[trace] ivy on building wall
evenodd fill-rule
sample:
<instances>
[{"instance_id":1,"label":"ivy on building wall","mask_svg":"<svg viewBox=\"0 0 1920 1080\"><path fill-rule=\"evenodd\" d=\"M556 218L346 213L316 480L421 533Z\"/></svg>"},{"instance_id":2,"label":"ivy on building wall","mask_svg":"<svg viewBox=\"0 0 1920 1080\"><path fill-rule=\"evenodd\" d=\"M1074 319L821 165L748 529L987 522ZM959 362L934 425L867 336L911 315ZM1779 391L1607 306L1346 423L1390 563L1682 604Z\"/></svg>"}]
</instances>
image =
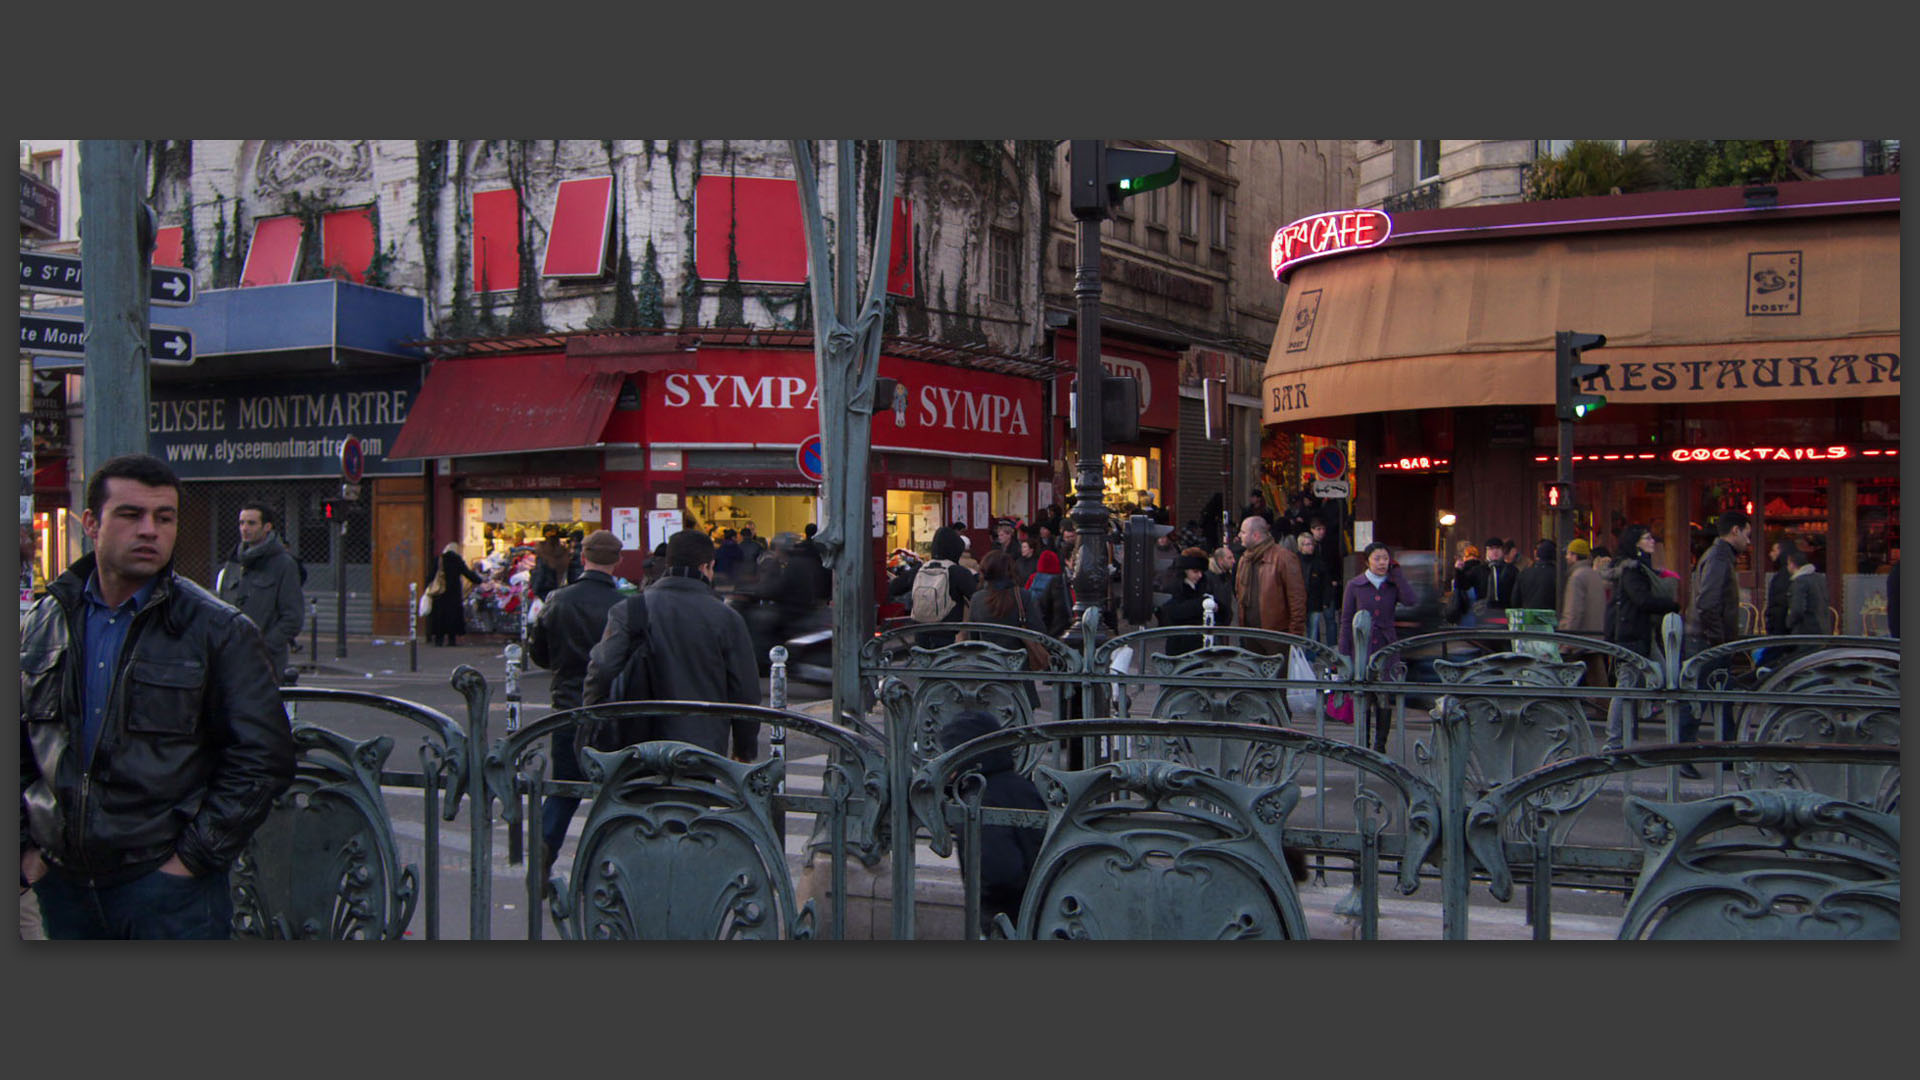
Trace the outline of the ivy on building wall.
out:
<instances>
[{"instance_id":1,"label":"ivy on building wall","mask_svg":"<svg viewBox=\"0 0 1920 1080\"><path fill-rule=\"evenodd\" d=\"M463 338L476 336L482 329L482 319L477 316L469 282L472 219L470 205L469 162L473 152L466 139L453 146L453 169L452 178L454 229L451 275L451 298L444 332L447 337Z\"/></svg>"},{"instance_id":2,"label":"ivy on building wall","mask_svg":"<svg viewBox=\"0 0 1920 1080\"><path fill-rule=\"evenodd\" d=\"M509 181L515 193L517 212L517 230L518 272L507 328L510 334L538 333L545 330L540 291L539 268L536 263L532 232L534 225L533 215L528 212L529 168L534 140L516 140L507 146L507 168ZM554 144L557 157L558 142Z\"/></svg>"},{"instance_id":3,"label":"ivy on building wall","mask_svg":"<svg viewBox=\"0 0 1920 1080\"><path fill-rule=\"evenodd\" d=\"M214 248L210 262L211 288L232 288L238 286L243 260L239 251L239 238L242 234L243 201L237 194L233 200L231 226L224 212L224 198L216 194Z\"/></svg>"},{"instance_id":4,"label":"ivy on building wall","mask_svg":"<svg viewBox=\"0 0 1920 1080\"><path fill-rule=\"evenodd\" d=\"M442 191L447 179L447 162L448 144L447 140L417 140L416 145L415 227L421 243L423 280L422 292L429 309L429 318L438 309L439 211Z\"/></svg>"},{"instance_id":5,"label":"ivy on building wall","mask_svg":"<svg viewBox=\"0 0 1920 1080\"><path fill-rule=\"evenodd\" d=\"M640 283L636 293L637 310L635 315L637 325L650 328L665 327L666 317L663 309L664 293L664 279L659 267L659 258L655 242L650 236L647 241L644 264L641 269Z\"/></svg>"}]
</instances>

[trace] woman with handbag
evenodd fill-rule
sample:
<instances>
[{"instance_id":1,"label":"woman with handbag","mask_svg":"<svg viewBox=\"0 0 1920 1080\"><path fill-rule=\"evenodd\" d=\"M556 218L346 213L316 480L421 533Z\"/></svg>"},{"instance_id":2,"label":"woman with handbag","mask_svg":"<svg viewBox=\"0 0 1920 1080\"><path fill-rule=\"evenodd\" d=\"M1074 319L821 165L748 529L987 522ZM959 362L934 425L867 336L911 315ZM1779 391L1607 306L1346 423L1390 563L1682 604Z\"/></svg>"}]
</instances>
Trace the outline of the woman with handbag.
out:
<instances>
[{"instance_id":1,"label":"woman with handbag","mask_svg":"<svg viewBox=\"0 0 1920 1080\"><path fill-rule=\"evenodd\" d=\"M967 614L967 622L994 623L1045 632L1045 621L1027 592L1016 584L1014 573L1015 559L1002 550L989 551L980 563L984 586L972 597ZM1025 648L1028 655L1027 670L1045 670L1047 666L1046 646L1010 635L987 634L979 638L1007 648ZM1029 703L1038 706L1038 694L1034 684L1027 683Z\"/></svg>"},{"instance_id":2,"label":"woman with handbag","mask_svg":"<svg viewBox=\"0 0 1920 1080\"><path fill-rule=\"evenodd\" d=\"M426 586L426 594L432 599L427 616L429 645L458 645L458 636L466 632L462 577L479 585L482 580L460 557L458 543L449 542L436 562L436 570Z\"/></svg>"}]
</instances>

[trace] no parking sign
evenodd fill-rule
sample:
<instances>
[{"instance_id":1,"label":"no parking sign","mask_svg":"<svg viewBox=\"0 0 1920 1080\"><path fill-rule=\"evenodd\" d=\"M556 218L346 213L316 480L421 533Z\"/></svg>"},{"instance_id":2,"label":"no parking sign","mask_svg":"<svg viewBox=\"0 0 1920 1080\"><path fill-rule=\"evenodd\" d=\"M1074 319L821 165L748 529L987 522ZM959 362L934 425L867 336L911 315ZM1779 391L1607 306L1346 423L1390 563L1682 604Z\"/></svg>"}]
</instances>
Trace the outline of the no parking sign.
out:
<instances>
[{"instance_id":1,"label":"no parking sign","mask_svg":"<svg viewBox=\"0 0 1920 1080\"><path fill-rule=\"evenodd\" d=\"M819 484L824 478L824 458L822 438L817 434L809 437L800 444L796 453L797 469L809 480Z\"/></svg>"}]
</instances>

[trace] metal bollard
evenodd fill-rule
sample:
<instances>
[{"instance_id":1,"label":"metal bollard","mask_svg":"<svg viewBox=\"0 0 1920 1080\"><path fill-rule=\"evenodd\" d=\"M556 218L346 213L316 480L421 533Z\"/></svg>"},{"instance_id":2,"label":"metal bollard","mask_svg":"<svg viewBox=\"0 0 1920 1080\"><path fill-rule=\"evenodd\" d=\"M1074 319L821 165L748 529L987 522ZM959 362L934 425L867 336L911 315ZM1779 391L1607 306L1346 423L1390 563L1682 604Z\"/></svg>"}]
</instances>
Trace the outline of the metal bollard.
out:
<instances>
[{"instance_id":1,"label":"metal bollard","mask_svg":"<svg viewBox=\"0 0 1920 1080\"><path fill-rule=\"evenodd\" d=\"M410 581L408 608L409 670L418 673L418 638L417 633L418 611L418 595L419 583Z\"/></svg>"},{"instance_id":2,"label":"metal bollard","mask_svg":"<svg viewBox=\"0 0 1920 1080\"><path fill-rule=\"evenodd\" d=\"M1216 612L1218 604L1215 598L1210 593L1203 598L1203 625L1210 630L1216 625ZM1206 633L1203 638L1205 646L1212 647L1215 643L1215 636L1211 633Z\"/></svg>"},{"instance_id":3,"label":"metal bollard","mask_svg":"<svg viewBox=\"0 0 1920 1080\"><path fill-rule=\"evenodd\" d=\"M518 643L508 643L505 648L505 689L504 696L507 708L507 717L504 728L505 732L510 734L518 731L521 717L521 701L518 678L522 654L522 649Z\"/></svg>"},{"instance_id":4,"label":"metal bollard","mask_svg":"<svg viewBox=\"0 0 1920 1080\"><path fill-rule=\"evenodd\" d=\"M310 626L309 636L310 656L313 663L317 668L319 661L317 601L309 599L308 604L308 610Z\"/></svg>"},{"instance_id":5,"label":"metal bollard","mask_svg":"<svg viewBox=\"0 0 1920 1080\"><path fill-rule=\"evenodd\" d=\"M769 655L771 662L769 696L769 704L772 708L785 709L787 705L788 691L787 663L789 653L784 645L776 645L771 648ZM770 753L773 758L784 760L786 756L786 731L784 725L771 725L769 737ZM774 825L778 835L785 837L784 811L776 807L774 811ZM783 768L774 793L785 794L786 790L785 772Z\"/></svg>"}]
</instances>

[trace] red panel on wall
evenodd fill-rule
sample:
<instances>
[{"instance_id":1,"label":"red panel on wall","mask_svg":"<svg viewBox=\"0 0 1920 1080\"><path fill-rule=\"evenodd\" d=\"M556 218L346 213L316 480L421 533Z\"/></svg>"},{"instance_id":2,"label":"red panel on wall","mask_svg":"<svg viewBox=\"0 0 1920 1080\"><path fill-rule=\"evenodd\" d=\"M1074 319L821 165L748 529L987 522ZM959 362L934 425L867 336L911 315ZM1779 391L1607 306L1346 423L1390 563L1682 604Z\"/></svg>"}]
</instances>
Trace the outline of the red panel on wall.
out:
<instances>
[{"instance_id":1,"label":"red panel on wall","mask_svg":"<svg viewBox=\"0 0 1920 1080\"><path fill-rule=\"evenodd\" d=\"M304 227L297 216L285 215L257 220L239 284L243 287L284 284L292 281L298 264Z\"/></svg>"},{"instance_id":2,"label":"red panel on wall","mask_svg":"<svg viewBox=\"0 0 1920 1080\"><path fill-rule=\"evenodd\" d=\"M323 264L330 269L343 269L351 281L362 282L375 253L375 232L370 206L327 213L321 220Z\"/></svg>"},{"instance_id":3,"label":"red panel on wall","mask_svg":"<svg viewBox=\"0 0 1920 1080\"><path fill-rule=\"evenodd\" d=\"M512 188L474 193L473 199L472 230L472 253L473 287L476 291L507 291L517 288L519 276L519 223L520 209L517 194Z\"/></svg>"},{"instance_id":4,"label":"red panel on wall","mask_svg":"<svg viewBox=\"0 0 1920 1080\"><path fill-rule=\"evenodd\" d=\"M887 294L912 298L915 294L913 252L913 221L910 203L897 197L894 202L890 236L890 249Z\"/></svg>"},{"instance_id":5,"label":"red panel on wall","mask_svg":"<svg viewBox=\"0 0 1920 1080\"><path fill-rule=\"evenodd\" d=\"M156 230L155 245L150 262L154 266L185 268L183 249L183 227L169 227Z\"/></svg>"},{"instance_id":6,"label":"red panel on wall","mask_svg":"<svg viewBox=\"0 0 1920 1080\"><path fill-rule=\"evenodd\" d=\"M597 277L603 272L610 228L613 177L607 176L564 181L559 187L542 266L542 275L550 277Z\"/></svg>"},{"instance_id":7,"label":"red panel on wall","mask_svg":"<svg viewBox=\"0 0 1920 1080\"><path fill-rule=\"evenodd\" d=\"M718 176L701 177L696 192L696 268L703 280L724 281L729 277L729 239L738 261L738 279L744 283L803 284L808 278L805 232L796 181L784 179Z\"/></svg>"}]
</instances>

